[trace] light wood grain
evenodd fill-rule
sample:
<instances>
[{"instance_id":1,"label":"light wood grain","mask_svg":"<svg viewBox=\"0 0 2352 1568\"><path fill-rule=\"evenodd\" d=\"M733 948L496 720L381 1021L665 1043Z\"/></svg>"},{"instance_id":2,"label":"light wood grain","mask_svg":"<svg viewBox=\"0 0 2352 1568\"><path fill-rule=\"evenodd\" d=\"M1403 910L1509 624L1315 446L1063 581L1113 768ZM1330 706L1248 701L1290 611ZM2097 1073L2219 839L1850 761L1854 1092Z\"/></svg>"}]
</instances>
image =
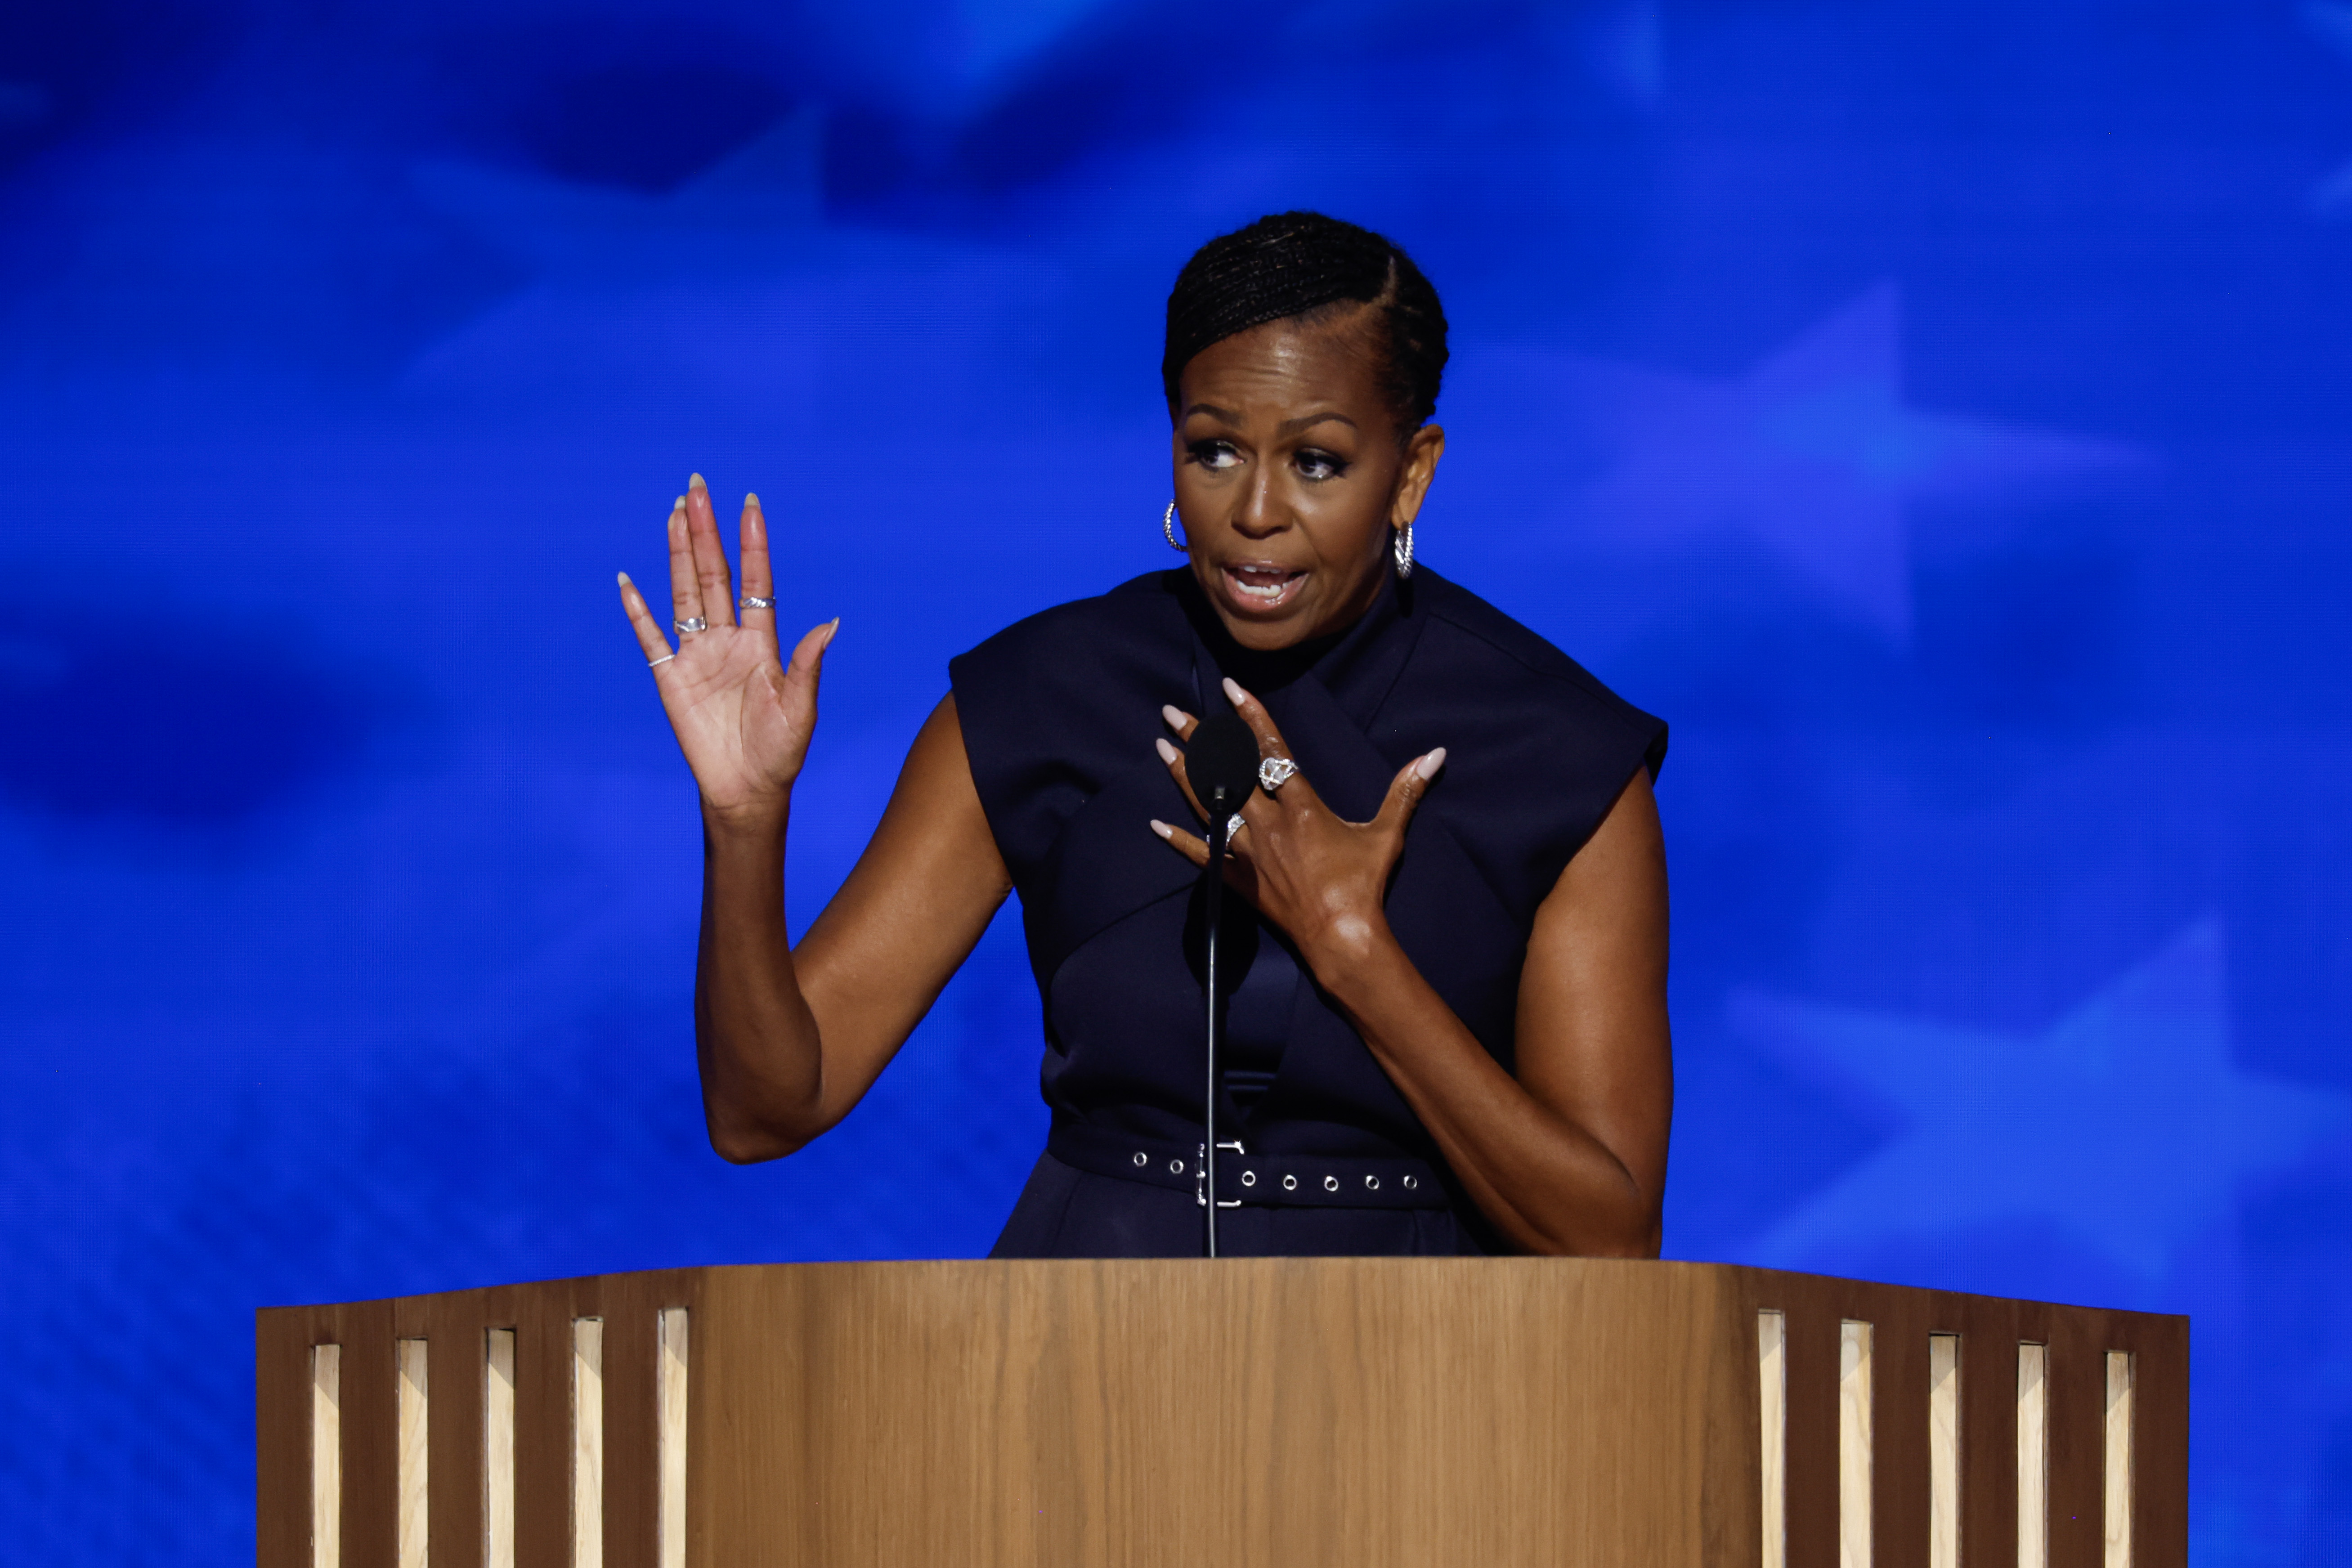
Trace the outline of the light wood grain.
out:
<instances>
[{"instance_id":1,"label":"light wood grain","mask_svg":"<svg viewBox=\"0 0 2352 1568\"><path fill-rule=\"evenodd\" d=\"M685 1568L687 1545L689 1358L689 1315L685 1308L666 1308L658 1313L659 1338L656 1373L656 1462L657 1466L656 1562L660 1568Z\"/></svg>"},{"instance_id":2,"label":"light wood grain","mask_svg":"<svg viewBox=\"0 0 2352 1568\"><path fill-rule=\"evenodd\" d=\"M2110 1351L2105 1355L2104 1446L2104 1568L2131 1568L2133 1558L2134 1487L2133 1449L2134 1358L2128 1352Z\"/></svg>"},{"instance_id":3,"label":"light wood grain","mask_svg":"<svg viewBox=\"0 0 2352 1568\"><path fill-rule=\"evenodd\" d=\"M1961 1518L1960 1458L1960 1337L1948 1334L1929 1335L1929 1398L1928 1403L1929 1505L1928 1568L1959 1568Z\"/></svg>"},{"instance_id":4,"label":"light wood grain","mask_svg":"<svg viewBox=\"0 0 2352 1568\"><path fill-rule=\"evenodd\" d=\"M516 1341L514 1329L495 1327L486 1330L482 1442L483 1460L483 1568L515 1568Z\"/></svg>"},{"instance_id":5,"label":"light wood grain","mask_svg":"<svg viewBox=\"0 0 2352 1568\"><path fill-rule=\"evenodd\" d=\"M1780 1310L1765 1310L1757 1313L1760 1431L1760 1562L1763 1568L1787 1568L1786 1495L1787 1470L1786 1367L1786 1314Z\"/></svg>"},{"instance_id":6,"label":"light wood grain","mask_svg":"<svg viewBox=\"0 0 2352 1568\"><path fill-rule=\"evenodd\" d=\"M572 1568L603 1568L604 1538L604 1320L584 1316L572 1321Z\"/></svg>"},{"instance_id":7,"label":"light wood grain","mask_svg":"<svg viewBox=\"0 0 2352 1568\"><path fill-rule=\"evenodd\" d=\"M395 1342L397 1363L397 1501L395 1562L398 1568L427 1568L429 1545L429 1453L428 1341L404 1338Z\"/></svg>"},{"instance_id":8,"label":"light wood grain","mask_svg":"<svg viewBox=\"0 0 2352 1568\"><path fill-rule=\"evenodd\" d=\"M1572 1259L1250 1259L818 1265L624 1275L262 1314L257 1335L259 1568L310 1563L318 1344L341 1346L342 1562L391 1568L399 1521L398 1339L431 1336L445 1362L430 1427L433 1553L444 1568L470 1568L488 1530L489 1329L514 1327L514 1568L677 1563L695 1568L771 1563L842 1568L1550 1568L1566 1562L1764 1568L1769 1429L1783 1430L1784 1563L1839 1561L1842 1501L1853 1491L1869 1552L1890 1565L1926 1559L1932 1525L1937 1358L1930 1335L1959 1335L1961 1547L1971 1562L2000 1561L2041 1505L2015 1467L2037 1419L2010 1394L2007 1346L2046 1342L2048 1566L2100 1561L2109 1349L2132 1354L2129 1492L2117 1501L2139 1568L2186 1565L2187 1321L1725 1267ZM1841 1373L1848 1322L1872 1326L1866 1393ZM1843 1411L1868 1417L1859 1487L1843 1473ZM1780 1373L1768 1378L1768 1310L1780 1318ZM664 1313L683 1309L692 1341L663 1334Z\"/></svg>"},{"instance_id":9,"label":"light wood grain","mask_svg":"<svg viewBox=\"0 0 2352 1568\"><path fill-rule=\"evenodd\" d=\"M2018 1344L2016 1493L2018 1568L2049 1568L2047 1346L2029 1342Z\"/></svg>"},{"instance_id":10,"label":"light wood grain","mask_svg":"<svg viewBox=\"0 0 2352 1568\"><path fill-rule=\"evenodd\" d=\"M1872 1372L1874 1331L1871 1322L1846 1320L1840 1324L1838 1475L1839 1568L1871 1568L1873 1558L1873 1498L1874 1420Z\"/></svg>"},{"instance_id":11,"label":"light wood grain","mask_svg":"<svg viewBox=\"0 0 2352 1568\"><path fill-rule=\"evenodd\" d=\"M341 1568L341 1345L327 1342L311 1347L310 1410L310 1538L312 1568Z\"/></svg>"}]
</instances>

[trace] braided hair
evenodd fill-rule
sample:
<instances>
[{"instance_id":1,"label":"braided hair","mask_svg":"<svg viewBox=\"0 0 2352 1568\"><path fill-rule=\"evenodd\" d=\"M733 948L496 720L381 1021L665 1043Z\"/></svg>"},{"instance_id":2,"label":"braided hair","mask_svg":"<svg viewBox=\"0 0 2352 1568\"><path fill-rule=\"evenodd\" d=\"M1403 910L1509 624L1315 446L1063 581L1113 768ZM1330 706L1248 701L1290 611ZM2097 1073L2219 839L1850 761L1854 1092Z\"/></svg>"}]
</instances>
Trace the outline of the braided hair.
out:
<instances>
[{"instance_id":1,"label":"braided hair","mask_svg":"<svg viewBox=\"0 0 2352 1568\"><path fill-rule=\"evenodd\" d=\"M1378 234L1318 213L1297 211L1266 216L1202 246L1182 268L1169 297L1162 374L1170 409L1175 411L1181 371L1195 355L1221 340L1276 320L1320 321L1350 305L1370 305L1379 313L1381 373L1402 440L1433 417L1447 356L1445 320L1434 289L1402 248Z\"/></svg>"}]
</instances>

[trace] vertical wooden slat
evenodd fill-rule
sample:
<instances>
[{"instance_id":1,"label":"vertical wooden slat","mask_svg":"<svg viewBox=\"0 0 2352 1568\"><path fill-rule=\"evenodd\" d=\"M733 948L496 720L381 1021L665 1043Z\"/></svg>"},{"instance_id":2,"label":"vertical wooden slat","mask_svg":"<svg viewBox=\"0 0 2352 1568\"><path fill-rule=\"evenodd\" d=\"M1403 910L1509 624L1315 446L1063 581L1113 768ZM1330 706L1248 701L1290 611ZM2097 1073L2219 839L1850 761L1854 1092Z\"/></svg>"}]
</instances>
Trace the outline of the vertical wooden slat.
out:
<instances>
[{"instance_id":1,"label":"vertical wooden slat","mask_svg":"<svg viewBox=\"0 0 2352 1568\"><path fill-rule=\"evenodd\" d=\"M510 1328L491 1328L485 1331L482 1450L483 1568L515 1568L516 1331Z\"/></svg>"},{"instance_id":2,"label":"vertical wooden slat","mask_svg":"<svg viewBox=\"0 0 2352 1568\"><path fill-rule=\"evenodd\" d=\"M1827 1288L1803 1279L1785 1293L1787 1385L1785 1406L1788 1428L1787 1477L1789 1562L1811 1568L1834 1562L1838 1542L1839 1314Z\"/></svg>"},{"instance_id":3,"label":"vertical wooden slat","mask_svg":"<svg viewBox=\"0 0 2352 1568\"><path fill-rule=\"evenodd\" d=\"M1960 1558L1960 1360L1961 1340L1955 1334L1932 1334L1928 1340L1929 1397L1927 1404L1929 1489L1928 1568L1958 1568Z\"/></svg>"},{"instance_id":4,"label":"vertical wooden slat","mask_svg":"<svg viewBox=\"0 0 2352 1568\"><path fill-rule=\"evenodd\" d=\"M429 1557L429 1429L428 1363L429 1342L420 1338L404 1338L395 1341L397 1365L397 1488L398 1499L395 1552L397 1568L427 1568Z\"/></svg>"},{"instance_id":5,"label":"vertical wooden slat","mask_svg":"<svg viewBox=\"0 0 2352 1568\"><path fill-rule=\"evenodd\" d=\"M2023 1342L2017 1346L2017 1568L2047 1568L2049 1534L2046 1345Z\"/></svg>"},{"instance_id":6,"label":"vertical wooden slat","mask_svg":"<svg viewBox=\"0 0 2352 1568\"><path fill-rule=\"evenodd\" d=\"M1873 1325L1846 1319L1841 1322L1838 1389L1839 1568L1871 1568L1873 1558L1872 1531L1874 1415L1872 1393Z\"/></svg>"},{"instance_id":7,"label":"vertical wooden slat","mask_svg":"<svg viewBox=\"0 0 2352 1568\"><path fill-rule=\"evenodd\" d=\"M2128 1352L2110 1351L2105 1356L2104 1534L2105 1568L2133 1568L2133 1385L2134 1358Z\"/></svg>"},{"instance_id":8,"label":"vertical wooden slat","mask_svg":"<svg viewBox=\"0 0 2352 1568\"><path fill-rule=\"evenodd\" d=\"M572 1321L572 1568L603 1568L604 1537L604 1319L585 1316Z\"/></svg>"},{"instance_id":9,"label":"vertical wooden slat","mask_svg":"<svg viewBox=\"0 0 2352 1568\"><path fill-rule=\"evenodd\" d=\"M2104 1356L2106 1331L2095 1315L2060 1312L2050 1314L2045 1363L2049 1568L2102 1568L2104 1562Z\"/></svg>"},{"instance_id":10,"label":"vertical wooden slat","mask_svg":"<svg viewBox=\"0 0 2352 1568\"><path fill-rule=\"evenodd\" d=\"M342 1465L341 1363L341 1346L335 1344L321 1344L312 1347L310 1391L310 1559L313 1568L340 1568L341 1542Z\"/></svg>"},{"instance_id":11,"label":"vertical wooden slat","mask_svg":"<svg viewBox=\"0 0 2352 1568\"><path fill-rule=\"evenodd\" d=\"M656 1524L656 1561L660 1568L684 1568L686 1560L688 1475L688 1312L685 1308L666 1308L657 1315L659 1342L656 1378L656 1449L658 1478Z\"/></svg>"},{"instance_id":12,"label":"vertical wooden slat","mask_svg":"<svg viewBox=\"0 0 2352 1568\"><path fill-rule=\"evenodd\" d=\"M1781 1310L1767 1310L1757 1313L1760 1427L1761 1568L1787 1568L1787 1516L1786 1318Z\"/></svg>"}]
</instances>

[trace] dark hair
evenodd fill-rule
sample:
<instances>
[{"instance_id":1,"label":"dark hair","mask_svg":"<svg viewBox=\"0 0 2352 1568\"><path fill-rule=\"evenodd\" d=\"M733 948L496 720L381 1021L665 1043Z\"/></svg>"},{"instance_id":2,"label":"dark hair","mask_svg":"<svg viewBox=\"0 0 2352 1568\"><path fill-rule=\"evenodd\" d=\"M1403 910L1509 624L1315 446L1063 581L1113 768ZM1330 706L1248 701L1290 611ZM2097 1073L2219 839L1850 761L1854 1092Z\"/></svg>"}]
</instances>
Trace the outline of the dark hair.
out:
<instances>
[{"instance_id":1,"label":"dark hair","mask_svg":"<svg viewBox=\"0 0 2352 1568\"><path fill-rule=\"evenodd\" d=\"M1171 412L1177 404L1179 377L1185 364L1213 343L1272 321L1314 316L1334 306L1359 302L1377 309L1384 327L1381 373L1402 436L1418 428L1433 416L1448 353L1445 320L1434 289L1402 249L1377 233L1313 212L1290 212L1268 216L1202 245L1182 268L1169 297L1162 371L1165 392Z\"/></svg>"}]
</instances>

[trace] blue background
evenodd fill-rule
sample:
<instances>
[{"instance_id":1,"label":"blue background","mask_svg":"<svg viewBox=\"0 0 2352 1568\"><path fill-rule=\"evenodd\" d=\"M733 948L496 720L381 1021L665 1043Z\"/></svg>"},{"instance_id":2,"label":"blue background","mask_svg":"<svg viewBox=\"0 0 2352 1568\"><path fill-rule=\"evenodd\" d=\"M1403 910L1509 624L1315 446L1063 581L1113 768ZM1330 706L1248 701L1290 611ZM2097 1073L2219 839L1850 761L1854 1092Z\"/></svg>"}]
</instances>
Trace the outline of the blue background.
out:
<instances>
[{"instance_id":1,"label":"blue background","mask_svg":"<svg viewBox=\"0 0 2352 1568\"><path fill-rule=\"evenodd\" d=\"M894 0L852 6L499 0L382 5L95 0L0 11L0 1307L15 1350L0 1391L0 1554L14 1562L236 1563L250 1558L252 1308L698 1261L978 1254L1039 1145L1037 1005L1008 911L864 1108L802 1157L738 1171L709 1153L698 1121L688 1011L698 865L693 794L614 599L615 568L660 582L662 518L690 469L764 497L782 549L787 624L845 616L795 826L790 896L803 921L847 869L952 654L1019 615L1167 563L1159 311L1191 247L1265 211L1310 204L1391 232L1424 262L1454 321L1446 462L1422 526L1423 557L1542 631L1675 729L1661 795L1674 863L1679 1083L1668 1252L2196 1314L2194 1549L2201 1564L2352 1562L2352 6L2340 0L1601 0L1565 5Z\"/></svg>"}]
</instances>

